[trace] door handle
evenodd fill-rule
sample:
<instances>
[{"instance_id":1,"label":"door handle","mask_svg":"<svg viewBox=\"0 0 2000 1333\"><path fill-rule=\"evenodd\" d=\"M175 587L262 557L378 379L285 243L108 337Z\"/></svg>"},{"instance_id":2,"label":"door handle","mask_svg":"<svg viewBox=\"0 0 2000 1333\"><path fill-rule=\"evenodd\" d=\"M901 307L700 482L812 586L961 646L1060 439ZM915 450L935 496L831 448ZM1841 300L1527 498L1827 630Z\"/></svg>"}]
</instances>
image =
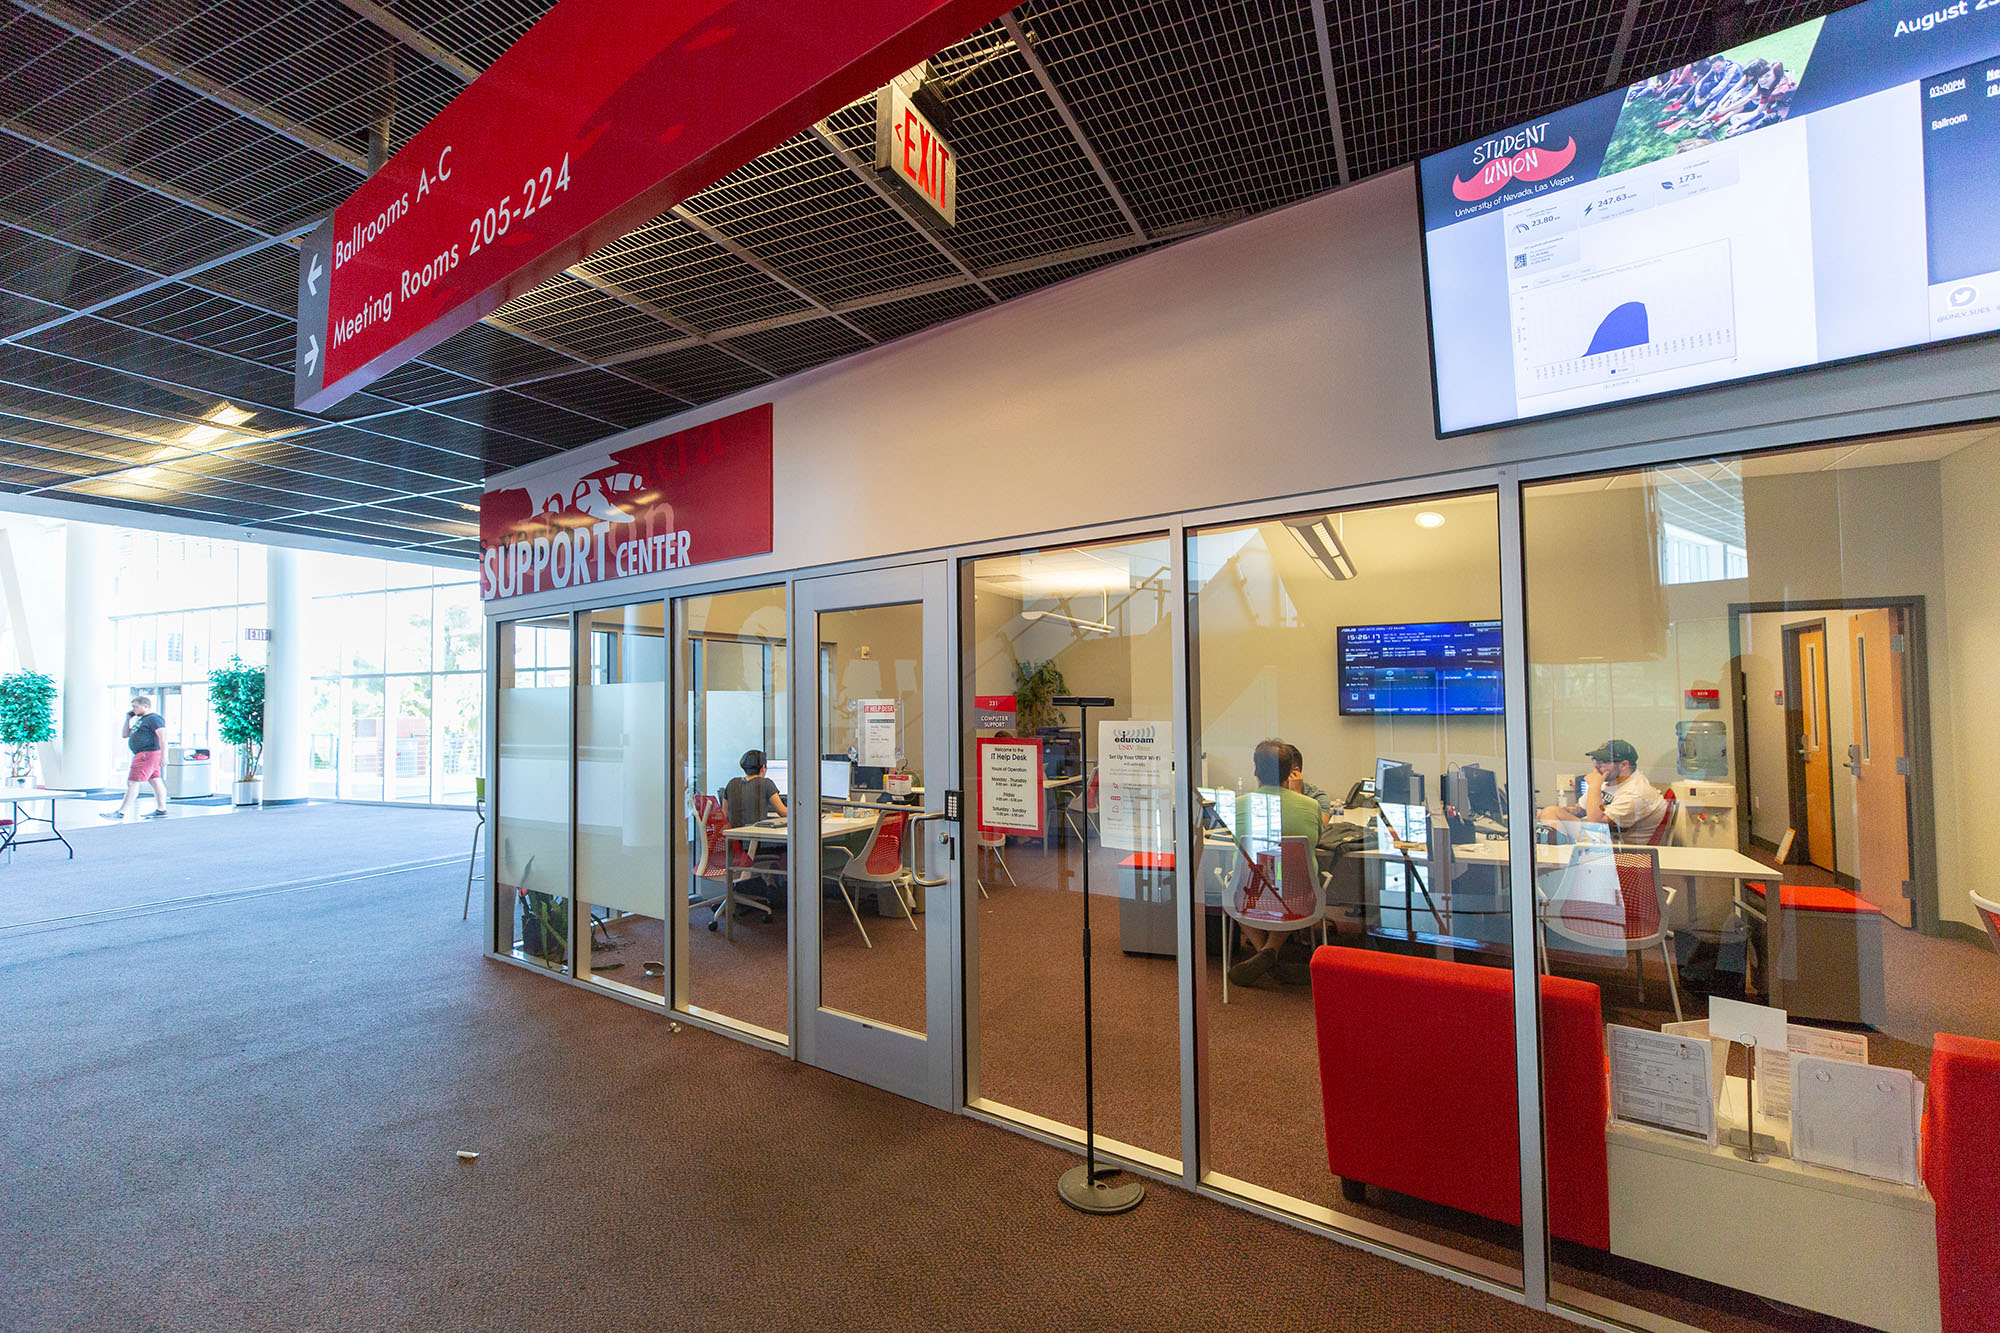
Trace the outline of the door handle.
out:
<instances>
[{"instance_id":1,"label":"door handle","mask_svg":"<svg viewBox=\"0 0 2000 1333\"><path fill-rule=\"evenodd\" d=\"M1851 743L1848 747L1848 757L1844 762L1844 766L1848 768L1853 776L1858 779L1862 776L1862 763L1859 745Z\"/></svg>"}]
</instances>

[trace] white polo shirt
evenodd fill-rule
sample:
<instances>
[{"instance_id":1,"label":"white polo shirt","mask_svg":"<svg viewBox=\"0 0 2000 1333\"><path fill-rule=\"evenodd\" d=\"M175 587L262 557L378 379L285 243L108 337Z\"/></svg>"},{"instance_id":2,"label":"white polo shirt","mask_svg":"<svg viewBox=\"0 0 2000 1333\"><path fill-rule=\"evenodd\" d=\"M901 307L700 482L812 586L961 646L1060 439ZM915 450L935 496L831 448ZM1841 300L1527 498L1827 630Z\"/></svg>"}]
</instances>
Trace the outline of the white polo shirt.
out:
<instances>
[{"instance_id":1,"label":"white polo shirt","mask_svg":"<svg viewBox=\"0 0 2000 1333\"><path fill-rule=\"evenodd\" d=\"M1617 826L1622 841L1644 843L1652 838L1667 810L1665 799L1642 773L1635 773L1618 781L1607 778L1604 784L1603 801L1606 818Z\"/></svg>"}]
</instances>

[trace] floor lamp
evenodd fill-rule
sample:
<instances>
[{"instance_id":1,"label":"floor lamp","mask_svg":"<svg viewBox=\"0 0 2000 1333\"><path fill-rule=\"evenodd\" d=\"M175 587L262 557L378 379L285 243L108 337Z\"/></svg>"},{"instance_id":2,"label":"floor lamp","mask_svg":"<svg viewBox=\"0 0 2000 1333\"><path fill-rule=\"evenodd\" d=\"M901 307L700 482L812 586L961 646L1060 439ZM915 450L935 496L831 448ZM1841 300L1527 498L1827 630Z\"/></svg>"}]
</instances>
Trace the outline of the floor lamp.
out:
<instances>
[{"instance_id":1,"label":"floor lamp","mask_svg":"<svg viewBox=\"0 0 2000 1333\"><path fill-rule=\"evenodd\" d=\"M1063 1172L1058 1181L1058 1196L1071 1207L1092 1214L1118 1214L1134 1209L1144 1198L1144 1185L1136 1180L1115 1184L1109 1181L1122 1173L1115 1167L1098 1168L1095 1156L1094 1121L1094 1066L1092 1036L1092 968L1090 931L1088 819L1083 824L1083 865L1082 880L1083 930L1082 934L1086 1163ZM1111 697L1062 695L1051 700L1054 707L1078 709L1082 739L1081 749L1086 812L1090 777L1087 709L1113 706Z\"/></svg>"}]
</instances>

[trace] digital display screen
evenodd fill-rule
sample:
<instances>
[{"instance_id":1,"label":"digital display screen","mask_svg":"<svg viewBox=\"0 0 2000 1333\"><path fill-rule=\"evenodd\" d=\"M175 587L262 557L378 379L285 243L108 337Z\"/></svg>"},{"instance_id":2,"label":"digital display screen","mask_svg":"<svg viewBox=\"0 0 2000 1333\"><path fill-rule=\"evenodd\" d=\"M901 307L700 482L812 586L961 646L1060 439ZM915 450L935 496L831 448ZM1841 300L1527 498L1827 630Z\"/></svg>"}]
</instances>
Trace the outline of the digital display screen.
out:
<instances>
[{"instance_id":1,"label":"digital display screen","mask_svg":"<svg viewBox=\"0 0 2000 1333\"><path fill-rule=\"evenodd\" d=\"M1339 627L1337 637L1339 712L1343 715L1497 715L1503 711L1501 627L1499 620Z\"/></svg>"},{"instance_id":2,"label":"digital display screen","mask_svg":"<svg viewBox=\"0 0 2000 1333\"><path fill-rule=\"evenodd\" d=\"M1585 409L2000 330L2000 0L1869 0L1420 161L1419 176L1438 429L1440 435Z\"/></svg>"}]
</instances>

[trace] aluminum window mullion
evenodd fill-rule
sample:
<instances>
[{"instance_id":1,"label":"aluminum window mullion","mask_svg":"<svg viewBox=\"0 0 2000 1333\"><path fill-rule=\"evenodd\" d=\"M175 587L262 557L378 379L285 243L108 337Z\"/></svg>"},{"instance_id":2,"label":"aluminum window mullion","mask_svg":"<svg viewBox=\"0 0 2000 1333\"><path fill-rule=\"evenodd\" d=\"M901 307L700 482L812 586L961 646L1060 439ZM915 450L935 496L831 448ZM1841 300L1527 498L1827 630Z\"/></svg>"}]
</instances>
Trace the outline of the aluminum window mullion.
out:
<instances>
[{"instance_id":1,"label":"aluminum window mullion","mask_svg":"<svg viewBox=\"0 0 2000 1333\"><path fill-rule=\"evenodd\" d=\"M1177 735L1174 832L1176 901L1183 907L1177 915L1180 1059L1182 1185L1191 1190L1198 1188L1206 1155L1207 1108L1206 1001L1201 981L1205 976L1206 906L1196 899L1203 847L1193 831L1197 709L1192 693L1193 619L1188 593L1187 527L1177 522L1170 529L1170 605L1180 631L1171 636L1174 721Z\"/></svg>"},{"instance_id":2,"label":"aluminum window mullion","mask_svg":"<svg viewBox=\"0 0 2000 1333\"><path fill-rule=\"evenodd\" d=\"M1520 1185L1523 1297L1531 1308L1547 1310L1550 1278L1547 1221L1536 934L1534 839L1517 835L1509 839L1509 864ZM1502 626L1509 828L1526 832L1535 828L1530 731L1525 601L1525 567L1520 480L1503 473L1498 487Z\"/></svg>"}]
</instances>

